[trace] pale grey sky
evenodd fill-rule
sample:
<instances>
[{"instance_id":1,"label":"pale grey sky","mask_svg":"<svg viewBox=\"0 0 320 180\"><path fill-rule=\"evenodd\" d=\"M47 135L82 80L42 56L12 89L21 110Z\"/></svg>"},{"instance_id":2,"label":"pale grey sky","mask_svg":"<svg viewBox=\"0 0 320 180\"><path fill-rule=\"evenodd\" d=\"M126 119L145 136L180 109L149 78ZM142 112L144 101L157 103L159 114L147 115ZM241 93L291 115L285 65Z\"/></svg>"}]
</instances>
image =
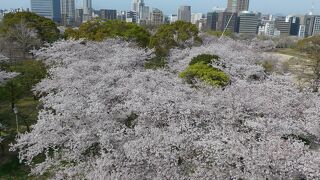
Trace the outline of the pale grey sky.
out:
<instances>
[{"instance_id":1,"label":"pale grey sky","mask_svg":"<svg viewBox=\"0 0 320 180\"><path fill-rule=\"evenodd\" d=\"M259 11L264 13L268 13L295 14L304 14L310 11L312 5L312 1L316 2L315 3L315 12L318 13L320 12L320 0L251 0L250 5L250 10ZM156 7L162 10L167 14L175 13L178 6L183 5L192 5L192 12L206 12L211 11L213 7L217 6L222 7L226 7L227 0L145 0L146 4L152 7ZM104 8L122 10L126 10L130 9L132 0L92 0L94 8L97 9ZM9 8L13 8L22 7L26 8L30 7L30 0L0 0L0 9ZM77 0L77 4L79 7L82 3L82 0Z\"/></svg>"}]
</instances>

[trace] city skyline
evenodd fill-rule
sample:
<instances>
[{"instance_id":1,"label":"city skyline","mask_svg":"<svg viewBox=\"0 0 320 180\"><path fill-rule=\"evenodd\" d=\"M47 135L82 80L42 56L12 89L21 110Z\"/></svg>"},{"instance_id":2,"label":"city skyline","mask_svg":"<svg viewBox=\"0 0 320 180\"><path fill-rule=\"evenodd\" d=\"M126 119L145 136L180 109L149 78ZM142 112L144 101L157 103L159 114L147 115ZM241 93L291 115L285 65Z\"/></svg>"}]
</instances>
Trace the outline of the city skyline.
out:
<instances>
[{"instance_id":1,"label":"city skyline","mask_svg":"<svg viewBox=\"0 0 320 180\"><path fill-rule=\"evenodd\" d=\"M258 11L263 13L280 14L305 14L309 12L312 8L312 2L315 0L303 0L305 1L297 0L268 0L267 2L263 0L251 0L249 10L254 11ZM205 13L213 10L215 6L226 8L227 6L227 0L197 0L197 3L193 0L164 0L160 1L156 0L148 0L144 2L148 5L148 6L162 10L166 14L170 14L177 13L178 6L185 5L190 5L192 8L192 12L200 12ZM110 9L125 10L130 10L132 5L132 0L122 0L122 2L117 1L105 0L93 0L92 4L94 9L104 9L106 8ZM2 2L0 6L0 9L18 8L21 7L26 8L30 8L30 0L20 0L19 2L10 0L1 0ZM320 1L315 1L315 6L314 13L319 14L320 10L317 5L319 5ZM82 0L76 0L77 2L76 6L80 8L82 7ZM112 5L107 5L112 1Z\"/></svg>"}]
</instances>

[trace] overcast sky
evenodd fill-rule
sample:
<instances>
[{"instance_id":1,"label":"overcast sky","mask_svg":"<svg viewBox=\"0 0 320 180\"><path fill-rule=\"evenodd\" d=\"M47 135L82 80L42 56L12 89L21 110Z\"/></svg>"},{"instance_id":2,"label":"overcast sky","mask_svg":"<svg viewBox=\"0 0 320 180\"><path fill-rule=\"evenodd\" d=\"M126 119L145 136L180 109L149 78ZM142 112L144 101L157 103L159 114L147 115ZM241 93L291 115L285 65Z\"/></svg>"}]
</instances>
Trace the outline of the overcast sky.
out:
<instances>
[{"instance_id":1,"label":"overcast sky","mask_svg":"<svg viewBox=\"0 0 320 180\"><path fill-rule=\"evenodd\" d=\"M304 14L310 11L312 5L312 1L315 1L315 13L320 13L320 0L250 0L250 10L258 11L260 12L277 14L275 13L286 14ZM213 7L217 6L222 7L226 7L227 0L145 0L145 3L150 6L158 8L162 10L167 14L177 13L176 12L177 7L181 5L192 5L192 12L206 12L211 11ZM104 8L122 10L126 10L130 9L132 0L92 0L95 9L100 9ZM0 0L0 9L13 8L22 7L26 8L30 7L30 0ZM80 7L82 3L82 0L77 0L77 6Z\"/></svg>"}]
</instances>

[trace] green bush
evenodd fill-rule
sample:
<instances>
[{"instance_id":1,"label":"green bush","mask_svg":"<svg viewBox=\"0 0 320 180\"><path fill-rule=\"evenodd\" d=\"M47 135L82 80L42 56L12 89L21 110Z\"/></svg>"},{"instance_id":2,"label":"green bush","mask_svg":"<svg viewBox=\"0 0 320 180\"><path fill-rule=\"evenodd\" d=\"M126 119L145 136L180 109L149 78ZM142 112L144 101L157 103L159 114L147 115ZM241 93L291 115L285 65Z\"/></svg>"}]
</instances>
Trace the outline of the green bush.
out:
<instances>
[{"instance_id":1,"label":"green bush","mask_svg":"<svg viewBox=\"0 0 320 180\"><path fill-rule=\"evenodd\" d=\"M213 86L226 86L229 82L230 80L228 76L222 71L218 69L211 66L210 63L213 61L217 61L219 60L219 56L215 55L206 54L202 54L193 58L189 64L188 68L184 71L180 73L180 77L185 79L187 83L192 84L193 84L195 78L199 79L204 82Z\"/></svg>"},{"instance_id":2,"label":"green bush","mask_svg":"<svg viewBox=\"0 0 320 180\"><path fill-rule=\"evenodd\" d=\"M195 64L201 62L202 62L206 64L210 64L213 60L219 60L220 57L215 55L206 54L202 54L202 55L197 56L193 58L192 59L190 63L188 64L191 65Z\"/></svg>"},{"instance_id":3,"label":"green bush","mask_svg":"<svg viewBox=\"0 0 320 180\"><path fill-rule=\"evenodd\" d=\"M187 69L180 73L180 77L185 79L187 83L192 84L194 79L197 78L204 82L213 86L226 86L229 82L230 80L228 76L222 71L216 68L211 67L210 65L206 64L203 62L199 62L192 65L189 65Z\"/></svg>"}]
</instances>

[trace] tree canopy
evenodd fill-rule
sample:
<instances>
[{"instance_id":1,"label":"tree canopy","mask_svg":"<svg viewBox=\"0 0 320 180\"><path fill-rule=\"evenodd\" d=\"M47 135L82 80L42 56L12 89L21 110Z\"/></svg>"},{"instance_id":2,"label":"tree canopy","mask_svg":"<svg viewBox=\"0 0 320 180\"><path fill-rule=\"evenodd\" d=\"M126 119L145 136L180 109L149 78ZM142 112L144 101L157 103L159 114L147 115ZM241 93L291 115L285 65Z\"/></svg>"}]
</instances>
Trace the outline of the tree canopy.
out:
<instances>
[{"instance_id":1,"label":"tree canopy","mask_svg":"<svg viewBox=\"0 0 320 180\"><path fill-rule=\"evenodd\" d=\"M257 62L264 58L261 53L247 45L237 41L222 38L205 40L206 44L188 49L173 49L168 57L168 69L148 70L144 69L144 62L152 52L136 47L125 41L111 39L98 42L86 42L69 40L56 42L52 46L41 49L36 54L38 58L44 60L46 64L51 66L48 76L35 87L35 92L40 95L43 106L39 113L38 120L31 132L20 135L12 149L18 149L20 161L32 166L32 174L42 174L47 172L55 179L268 179L315 179L320 176L319 121L320 98L317 94L309 92L300 92L289 77L280 75L265 75L263 67ZM223 88L200 84L196 90L179 78L179 73L186 69L193 58L202 54L208 54L220 56L219 63L212 63L212 67L218 68L229 75L231 83ZM35 161L39 156L43 157L41 161Z\"/></svg>"},{"instance_id":2,"label":"tree canopy","mask_svg":"<svg viewBox=\"0 0 320 180\"><path fill-rule=\"evenodd\" d=\"M169 54L170 49L175 48L173 47L182 48L190 47L197 44L201 44L201 40L198 35L199 31L197 27L191 23L186 22L182 21L175 21L177 22L171 24L167 24L160 26L155 34L151 37L150 42L150 47L155 49L157 56L164 57L168 56Z\"/></svg>"},{"instance_id":3,"label":"tree canopy","mask_svg":"<svg viewBox=\"0 0 320 180\"><path fill-rule=\"evenodd\" d=\"M150 34L144 28L133 23L129 23L122 21L107 21L100 19L96 19L83 23L76 31L70 28L66 30L65 35L66 38L72 38L76 39L83 38L90 40L97 41L101 41L107 38L113 38L120 37L126 39L124 40L129 40L137 42L141 47L147 47L149 43Z\"/></svg>"},{"instance_id":4,"label":"tree canopy","mask_svg":"<svg viewBox=\"0 0 320 180\"><path fill-rule=\"evenodd\" d=\"M1 31L6 33L6 32L10 31L10 28L12 28L18 25L22 22L26 23L28 28L35 29L40 39L44 42L48 42L50 43L55 41L59 39L60 35L60 33L55 23L51 20L47 18L43 17L31 12L17 12L15 13L9 13L4 16L2 25L1 30Z\"/></svg>"}]
</instances>

